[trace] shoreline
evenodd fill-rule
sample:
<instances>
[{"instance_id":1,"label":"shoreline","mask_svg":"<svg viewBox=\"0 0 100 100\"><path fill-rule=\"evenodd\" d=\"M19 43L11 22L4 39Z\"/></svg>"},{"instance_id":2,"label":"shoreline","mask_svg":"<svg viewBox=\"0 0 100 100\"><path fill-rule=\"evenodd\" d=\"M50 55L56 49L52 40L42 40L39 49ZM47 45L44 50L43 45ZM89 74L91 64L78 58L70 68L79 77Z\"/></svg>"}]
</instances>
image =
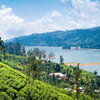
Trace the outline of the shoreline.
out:
<instances>
[{"instance_id":1,"label":"shoreline","mask_svg":"<svg viewBox=\"0 0 100 100\"><path fill-rule=\"evenodd\" d=\"M100 65L100 63L81 63L78 65L83 66L91 66L96 65ZM77 66L78 63L65 63L65 65L71 66L69 65L73 66Z\"/></svg>"},{"instance_id":2,"label":"shoreline","mask_svg":"<svg viewBox=\"0 0 100 100\"><path fill-rule=\"evenodd\" d=\"M92 51L100 50L100 49L97 49L93 48L95 49L87 48L81 48L79 49L61 49L64 50L94 50ZM36 48L40 47L44 47L43 48L47 47L54 48L62 48L62 46L24 46L27 47L38 47Z\"/></svg>"}]
</instances>

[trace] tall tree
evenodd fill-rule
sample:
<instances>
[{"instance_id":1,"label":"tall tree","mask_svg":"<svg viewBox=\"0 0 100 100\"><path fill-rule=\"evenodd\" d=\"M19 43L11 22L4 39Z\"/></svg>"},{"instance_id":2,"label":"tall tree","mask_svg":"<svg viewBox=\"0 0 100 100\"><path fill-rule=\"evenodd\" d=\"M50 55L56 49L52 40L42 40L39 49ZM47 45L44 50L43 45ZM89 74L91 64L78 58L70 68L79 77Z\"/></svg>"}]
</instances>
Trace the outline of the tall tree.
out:
<instances>
[{"instance_id":1,"label":"tall tree","mask_svg":"<svg viewBox=\"0 0 100 100\"><path fill-rule=\"evenodd\" d=\"M95 70L94 73L94 75L97 75L97 70Z\"/></svg>"},{"instance_id":2,"label":"tall tree","mask_svg":"<svg viewBox=\"0 0 100 100\"><path fill-rule=\"evenodd\" d=\"M30 58L29 56L29 61L28 59L29 63L25 69L25 72L26 74L34 79L39 79L40 76L42 71L41 66L41 61L37 61L35 57L36 56L31 56Z\"/></svg>"},{"instance_id":3,"label":"tall tree","mask_svg":"<svg viewBox=\"0 0 100 100\"><path fill-rule=\"evenodd\" d=\"M6 46L7 52L10 54L23 55L23 47L19 42L15 43L9 42L11 43L7 43Z\"/></svg>"},{"instance_id":4,"label":"tall tree","mask_svg":"<svg viewBox=\"0 0 100 100\"><path fill-rule=\"evenodd\" d=\"M55 59L54 58L55 56L53 52L50 52L48 56L49 60Z\"/></svg>"},{"instance_id":5,"label":"tall tree","mask_svg":"<svg viewBox=\"0 0 100 100\"><path fill-rule=\"evenodd\" d=\"M22 46L18 41L16 44L15 50L16 48L16 53L14 54L18 55L22 55Z\"/></svg>"},{"instance_id":6,"label":"tall tree","mask_svg":"<svg viewBox=\"0 0 100 100\"><path fill-rule=\"evenodd\" d=\"M76 91L76 96L78 99L78 94L80 93L79 88L79 80L81 73L81 71L79 67L79 62L77 66L76 65L76 70L74 72L74 78L75 76L74 84L74 88Z\"/></svg>"},{"instance_id":7,"label":"tall tree","mask_svg":"<svg viewBox=\"0 0 100 100\"><path fill-rule=\"evenodd\" d=\"M44 50L40 50L39 52L39 56L40 60L42 57L45 61L46 54L46 51Z\"/></svg>"},{"instance_id":8,"label":"tall tree","mask_svg":"<svg viewBox=\"0 0 100 100\"><path fill-rule=\"evenodd\" d=\"M26 51L24 46L22 49L22 55L25 56L26 56Z\"/></svg>"},{"instance_id":9,"label":"tall tree","mask_svg":"<svg viewBox=\"0 0 100 100\"><path fill-rule=\"evenodd\" d=\"M54 69L56 72L60 72L61 70L61 66L58 64L56 64L54 68Z\"/></svg>"},{"instance_id":10,"label":"tall tree","mask_svg":"<svg viewBox=\"0 0 100 100\"><path fill-rule=\"evenodd\" d=\"M27 56L29 57L34 55L33 52L33 50L31 49L27 51Z\"/></svg>"},{"instance_id":11,"label":"tall tree","mask_svg":"<svg viewBox=\"0 0 100 100\"><path fill-rule=\"evenodd\" d=\"M33 54L37 57L39 57L40 51L39 53L39 48L34 48L33 50Z\"/></svg>"},{"instance_id":12,"label":"tall tree","mask_svg":"<svg viewBox=\"0 0 100 100\"><path fill-rule=\"evenodd\" d=\"M64 63L64 59L62 55L60 55L60 63L63 64Z\"/></svg>"},{"instance_id":13,"label":"tall tree","mask_svg":"<svg viewBox=\"0 0 100 100\"><path fill-rule=\"evenodd\" d=\"M2 41L0 36L0 61L2 61L2 59L1 55L3 55L5 58L6 52L6 51L5 47L3 43L3 39Z\"/></svg>"}]
</instances>

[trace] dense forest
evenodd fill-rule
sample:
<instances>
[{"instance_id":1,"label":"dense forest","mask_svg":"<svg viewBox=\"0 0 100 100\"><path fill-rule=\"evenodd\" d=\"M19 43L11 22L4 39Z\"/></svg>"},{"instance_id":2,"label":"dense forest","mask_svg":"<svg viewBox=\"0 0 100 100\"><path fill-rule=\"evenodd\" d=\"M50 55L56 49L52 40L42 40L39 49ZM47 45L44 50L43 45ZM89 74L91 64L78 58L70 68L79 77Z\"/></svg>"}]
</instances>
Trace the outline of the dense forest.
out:
<instances>
[{"instance_id":1,"label":"dense forest","mask_svg":"<svg viewBox=\"0 0 100 100\"><path fill-rule=\"evenodd\" d=\"M94 73L93 73L80 69L80 68L78 63L76 67L70 66L68 66L64 64L64 59L62 54L59 58L60 62L61 63L57 63L53 62L54 56L54 54L52 52L47 55L46 51L36 48L27 52L25 50L24 46L19 43L20 42L13 43L9 43L5 44L0 37L0 99L3 100L65 100L100 100L100 77L95 70Z\"/></svg>"},{"instance_id":2,"label":"dense forest","mask_svg":"<svg viewBox=\"0 0 100 100\"><path fill-rule=\"evenodd\" d=\"M12 42L10 41L17 43L15 42L19 42L25 46L60 46L64 48L65 49L70 49L70 47L76 47L78 46L82 48L89 48L96 49L100 49L100 38L99 40L100 34L100 27L94 27L96 28L84 29L78 29L67 31L69 30L65 31L58 31L50 32L39 34L35 34L35 33L31 35L27 36L24 36L16 38L9 40L5 41L8 42Z\"/></svg>"}]
</instances>

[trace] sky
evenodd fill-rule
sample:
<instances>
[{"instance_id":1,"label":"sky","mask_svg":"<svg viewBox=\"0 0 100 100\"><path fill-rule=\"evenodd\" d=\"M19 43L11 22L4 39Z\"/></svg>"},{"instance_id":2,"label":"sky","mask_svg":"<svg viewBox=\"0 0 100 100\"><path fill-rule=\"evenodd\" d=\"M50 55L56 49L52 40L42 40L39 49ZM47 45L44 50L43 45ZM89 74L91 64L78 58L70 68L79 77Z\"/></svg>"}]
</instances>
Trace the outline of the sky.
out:
<instances>
[{"instance_id":1,"label":"sky","mask_svg":"<svg viewBox=\"0 0 100 100\"><path fill-rule=\"evenodd\" d=\"M20 36L28 35L34 33L41 33L59 30L66 30L81 29L95 27L100 26L100 0L0 0L0 37L5 40L8 39Z\"/></svg>"}]
</instances>

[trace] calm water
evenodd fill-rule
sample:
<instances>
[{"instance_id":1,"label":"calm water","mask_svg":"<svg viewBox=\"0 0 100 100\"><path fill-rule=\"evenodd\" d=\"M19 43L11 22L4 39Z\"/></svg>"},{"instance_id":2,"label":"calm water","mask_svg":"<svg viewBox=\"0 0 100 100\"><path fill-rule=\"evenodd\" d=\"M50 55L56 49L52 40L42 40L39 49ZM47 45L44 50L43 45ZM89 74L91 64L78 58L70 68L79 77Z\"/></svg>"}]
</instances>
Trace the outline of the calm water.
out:
<instances>
[{"instance_id":1,"label":"calm water","mask_svg":"<svg viewBox=\"0 0 100 100\"><path fill-rule=\"evenodd\" d=\"M44 50L48 53L47 54L50 52L54 52L55 56L54 62L59 62L59 57L61 54L64 58L64 62L67 63L73 62L78 63L93 63L100 62L100 50L89 50L85 49L87 50L82 49L78 50L64 50L60 47L48 47L34 46L26 46L26 50L37 48L41 49L39 50ZM94 72L94 70L98 70L97 71L100 76L100 65L97 65L93 66L79 66L83 69L91 72Z\"/></svg>"}]
</instances>

